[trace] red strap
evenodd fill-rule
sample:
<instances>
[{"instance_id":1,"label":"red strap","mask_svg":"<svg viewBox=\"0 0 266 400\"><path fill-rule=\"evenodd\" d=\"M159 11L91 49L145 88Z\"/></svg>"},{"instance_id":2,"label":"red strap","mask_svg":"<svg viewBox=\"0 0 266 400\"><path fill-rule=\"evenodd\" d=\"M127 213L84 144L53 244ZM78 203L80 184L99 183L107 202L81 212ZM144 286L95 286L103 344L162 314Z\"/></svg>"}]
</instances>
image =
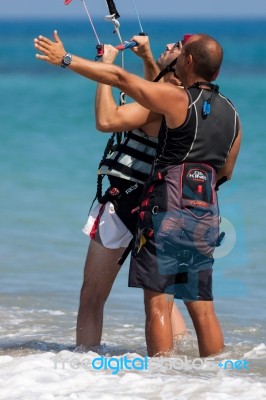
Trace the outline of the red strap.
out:
<instances>
[{"instance_id":1,"label":"red strap","mask_svg":"<svg viewBox=\"0 0 266 400\"><path fill-rule=\"evenodd\" d=\"M95 220L89 235L91 239L96 240L96 235L100 220L100 219L102 215L104 210L105 204L102 204L99 211L98 215Z\"/></svg>"}]
</instances>

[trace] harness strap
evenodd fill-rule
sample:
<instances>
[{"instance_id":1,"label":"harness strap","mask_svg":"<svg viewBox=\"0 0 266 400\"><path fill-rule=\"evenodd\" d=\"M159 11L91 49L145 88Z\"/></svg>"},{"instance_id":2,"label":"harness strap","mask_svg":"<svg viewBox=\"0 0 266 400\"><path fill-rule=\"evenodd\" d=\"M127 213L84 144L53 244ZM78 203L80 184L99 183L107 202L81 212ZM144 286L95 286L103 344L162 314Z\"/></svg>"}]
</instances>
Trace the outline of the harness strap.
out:
<instances>
[{"instance_id":1,"label":"harness strap","mask_svg":"<svg viewBox=\"0 0 266 400\"><path fill-rule=\"evenodd\" d=\"M145 185L146 187L150 185L155 182L164 180L164 179L167 174L167 170L165 169L166 170L161 170L153 173L146 181Z\"/></svg>"},{"instance_id":2,"label":"harness strap","mask_svg":"<svg viewBox=\"0 0 266 400\"><path fill-rule=\"evenodd\" d=\"M112 151L114 144L115 137L115 133L113 133L111 137L108 140L105 148L104 153L98 167L99 170L105 163L105 161L108 155ZM89 211L89 215L95 201L102 196L102 187L103 175L99 174L97 177L97 187L95 196L92 202Z\"/></svg>"},{"instance_id":3,"label":"harness strap","mask_svg":"<svg viewBox=\"0 0 266 400\"><path fill-rule=\"evenodd\" d=\"M155 156L149 155L138 150L128 146L126 144L122 144L119 146L119 150L120 154L125 154L132 157L137 159L138 160L152 164L154 157Z\"/></svg>"},{"instance_id":4,"label":"harness strap","mask_svg":"<svg viewBox=\"0 0 266 400\"><path fill-rule=\"evenodd\" d=\"M125 261L127 257L131 251L133 247L134 239L134 237L133 237L130 242L129 244L122 255L118 260L118 263L121 267L122 265Z\"/></svg>"},{"instance_id":5,"label":"harness strap","mask_svg":"<svg viewBox=\"0 0 266 400\"><path fill-rule=\"evenodd\" d=\"M174 66L175 66L177 59L176 57L167 67L162 70L154 80L153 82L157 82L168 73L171 72L175 72Z\"/></svg>"},{"instance_id":6,"label":"harness strap","mask_svg":"<svg viewBox=\"0 0 266 400\"><path fill-rule=\"evenodd\" d=\"M140 171L132 170L132 168L128 167L117 162L115 166L115 169L123 174L132 177L130 178L134 178L144 183L149 175ZM112 167L112 161L114 160L106 159L105 161L105 165L109 167Z\"/></svg>"}]
</instances>

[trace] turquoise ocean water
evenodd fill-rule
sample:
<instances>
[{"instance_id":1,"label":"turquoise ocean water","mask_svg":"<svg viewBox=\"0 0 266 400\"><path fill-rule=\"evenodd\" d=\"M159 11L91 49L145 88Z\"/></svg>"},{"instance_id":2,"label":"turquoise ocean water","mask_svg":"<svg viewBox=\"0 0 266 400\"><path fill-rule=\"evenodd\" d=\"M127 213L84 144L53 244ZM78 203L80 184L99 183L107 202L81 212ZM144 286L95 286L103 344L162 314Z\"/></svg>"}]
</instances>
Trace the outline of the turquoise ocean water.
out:
<instances>
[{"instance_id":1,"label":"turquoise ocean water","mask_svg":"<svg viewBox=\"0 0 266 400\"><path fill-rule=\"evenodd\" d=\"M1 279L0 302L0 399L94 399L125 399L261 399L266 398L266 363L265 218L265 168L266 140L265 136L266 84L266 21L142 21L145 30L149 35L156 58L162 52L166 43L177 41L184 33L205 32L217 38L223 46L225 53L223 66L217 82L222 92L232 100L240 114L243 130L243 143L233 178L219 192L221 213L227 235L224 244L215 256L214 289L216 309L224 331L226 350L214 360L248 360L250 369L229 371L218 367L212 371L193 369L189 371L166 368L154 371L124 371L114 376L108 370L96 371L77 368L54 369L54 356L63 354L69 359L74 355L76 313L88 240L81 231L96 189L96 172L108 135L96 132L94 121L94 104L95 84L69 71L54 67L36 60L33 38L40 34L51 36L52 30L57 29L68 51L89 58L95 57L95 41L88 21L0 21L0 138L0 170L1 174L0 193L0 269ZM118 277L107 305L103 338L105 354L120 356L126 354L145 356L144 317L141 290L127 288L128 260ZM182 304L179 304L192 335L176 350L176 356L187 355L192 359L198 356L192 324ZM103 42L118 44L108 23L97 19L96 26ZM128 50L125 54L125 68L138 74L142 73L141 61ZM136 21L124 21L121 31L124 40L130 39L139 29ZM98 356L90 352L89 357Z\"/></svg>"}]
</instances>

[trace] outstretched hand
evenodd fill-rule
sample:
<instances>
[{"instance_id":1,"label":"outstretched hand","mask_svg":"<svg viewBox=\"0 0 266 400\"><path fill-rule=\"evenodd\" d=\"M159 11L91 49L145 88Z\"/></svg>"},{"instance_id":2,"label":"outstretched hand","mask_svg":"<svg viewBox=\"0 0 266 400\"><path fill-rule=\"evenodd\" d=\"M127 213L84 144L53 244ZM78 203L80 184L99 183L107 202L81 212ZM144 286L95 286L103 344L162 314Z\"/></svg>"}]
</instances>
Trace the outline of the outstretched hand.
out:
<instances>
[{"instance_id":1,"label":"outstretched hand","mask_svg":"<svg viewBox=\"0 0 266 400\"><path fill-rule=\"evenodd\" d=\"M66 52L64 48L63 44L59 37L56 30L53 32L54 40L54 41L51 40L45 37L40 35L39 37L34 39L34 45L37 50L42 54L37 53L36 58L50 63L56 65L61 65L62 59L65 56Z\"/></svg>"}]
</instances>

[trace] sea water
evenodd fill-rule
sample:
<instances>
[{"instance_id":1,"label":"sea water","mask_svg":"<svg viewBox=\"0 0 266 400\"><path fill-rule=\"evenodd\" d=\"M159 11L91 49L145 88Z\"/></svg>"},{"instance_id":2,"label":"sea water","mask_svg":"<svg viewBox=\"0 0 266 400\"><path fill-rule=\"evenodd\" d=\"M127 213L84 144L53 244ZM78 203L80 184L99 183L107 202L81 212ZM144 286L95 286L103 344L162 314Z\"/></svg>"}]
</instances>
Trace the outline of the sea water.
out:
<instances>
[{"instance_id":1,"label":"sea water","mask_svg":"<svg viewBox=\"0 0 266 400\"><path fill-rule=\"evenodd\" d=\"M265 185L266 35L266 21L197 21L143 21L144 30L149 34L155 58L163 51L165 44L177 41L184 33L205 32L217 38L224 48L224 63L217 82L222 92L232 100L240 114L243 131L243 143L232 180L220 188L219 195L223 227L226 232L225 242L217 251L214 273L215 307L224 332L226 347L220 355L204 360L199 358L195 334L191 321L183 304L177 301L189 328L189 336L177 345L171 358L155 361L147 358L144 333L143 295L140 289L127 288L128 260L120 271L106 306L102 346L96 351L82 353L75 350L75 327L84 262L89 240L81 231L96 191L96 171L109 135L96 132L93 107L96 84L67 70L48 65L34 58L33 38L40 34L52 37L52 29L57 29L68 51L92 59L95 55L95 40L89 24L85 19L77 21L0 21L0 83L1 93L0 122L0 169L1 173L0 196L1 221L0 226L0 267L1 279L0 302L0 399L36 400L71 399L177 399L181 400L236 399L254 400L266 398L265 223ZM109 25L102 20L96 20L96 25L102 41L114 44L118 42ZM125 68L137 74L142 74L141 61L128 50L125 54ZM139 31L136 21L123 21L121 29L124 40L128 40Z\"/></svg>"}]
</instances>

